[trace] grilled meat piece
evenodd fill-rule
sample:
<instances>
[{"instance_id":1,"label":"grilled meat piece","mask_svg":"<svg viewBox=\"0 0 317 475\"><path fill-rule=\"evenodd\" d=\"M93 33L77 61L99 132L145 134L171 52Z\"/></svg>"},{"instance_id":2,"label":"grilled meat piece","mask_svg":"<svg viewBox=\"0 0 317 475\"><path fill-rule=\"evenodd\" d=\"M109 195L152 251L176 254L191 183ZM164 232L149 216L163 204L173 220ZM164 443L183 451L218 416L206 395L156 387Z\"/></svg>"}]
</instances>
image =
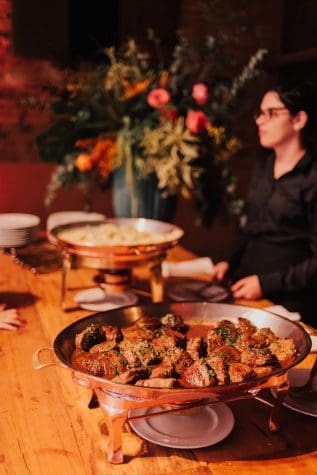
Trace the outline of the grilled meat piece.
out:
<instances>
[{"instance_id":1,"label":"grilled meat piece","mask_svg":"<svg viewBox=\"0 0 317 475\"><path fill-rule=\"evenodd\" d=\"M131 340L125 339L119 343L119 347L122 354L126 359L131 367L137 367L141 366L144 367L155 364L159 363L162 359L162 358L156 348L149 343L148 340L143 339L139 340Z\"/></svg>"},{"instance_id":2,"label":"grilled meat piece","mask_svg":"<svg viewBox=\"0 0 317 475\"><path fill-rule=\"evenodd\" d=\"M99 376L100 377L105 376L105 370L103 362L97 357L87 352L82 350L77 349L73 352L71 361L72 365L75 369L79 369L95 376Z\"/></svg>"},{"instance_id":3,"label":"grilled meat piece","mask_svg":"<svg viewBox=\"0 0 317 475\"><path fill-rule=\"evenodd\" d=\"M195 337L187 340L186 350L193 360L196 360L206 355L206 346L204 342L202 337Z\"/></svg>"},{"instance_id":4,"label":"grilled meat piece","mask_svg":"<svg viewBox=\"0 0 317 475\"><path fill-rule=\"evenodd\" d=\"M131 327L125 328L123 329L122 334L123 332L124 339L135 340L139 339L140 340L145 340L152 341L155 336L155 335L154 331L144 327L132 326Z\"/></svg>"},{"instance_id":5,"label":"grilled meat piece","mask_svg":"<svg viewBox=\"0 0 317 475\"><path fill-rule=\"evenodd\" d=\"M219 356L213 356L206 358L206 360L209 366L214 370L217 380L218 384L222 385L228 382L229 378L227 370L227 364L224 359Z\"/></svg>"},{"instance_id":6,"label":"grilled meat piece","mask_svg":"<svg viewBox=\"0 0 317 475\"><path fill-rule=\"evenodd\" d=\"M276 363L276 358L273 357L270 351L266 349L261 349L256 348L252 349L247 349L242 351L240 361L241 359L241 363L253 366L265 366L274 364L275 361Z\"/></svg>"},{"instance_id":7,"label":"grilled meat piece","mask_svg":"<svg viewBox=\"0 0 317 475\"><path fill-rule=\"evenodd\" d=\"M166 357L170 359L174 366L175 372L176 374L181 375L186 368L192 365L194 361L191 357L184 349L180 348L175 348L168 351L167 352Z\"/></svg>"},{"instance_id":8,"label":"grilled meat piece","mask_svg":"<svg viewBox=\"0 0 317 475\"><path fill-rule=\"evenodd\" d=\"M217 323L216 327L214 328L214 332L222 338L223 344L231 345L234 344L237 338L238 334L237 328L233 322L226 320L221 320L221 321Z\"/></svg>"},{"instance_id":9,"label":"grilled meat piece","mask_svg":"<svg viewBox=\"0 0 317 475\"><path fill-rule=\"evenodd\" d=\"M72 356L72 365L76 368L86 371L90 374L97 376L101 376L110 379L119 374L126 371L127 362L120 353L114 350L110 350L106 355L102 353L89 353L76 349Z\"/></svg>"},{"instance_id":10,"label":"grilled meat piece","mask_svg":"<svg viewBox=\"0 0 317 475\"><path fill-rule=\"evenodd\" d=\"M296 348L293 340L292 339L282 338L278 338L276 341L270 344L269 348L272 354L276 356L277 360L281 363L285 363L292 359L292 358L296 352Z\"/></svg>"},{"instance_id":11,"label":"grilled meat piece","mask_svg":"<svg viewBox=\"0 0 317 475\"><path fill-rule=\"evenodd\" d=\"M214 349L222 347L224 343L222 337L217 333L216 333L214 329L209 331L208 332L206 337L207 341L207 354L211 354L214 350Z\"/></svg>"},{"instance_id":12,"label":"grilled meat piece","mask_svg":"<svg viewBox=\"0 0 317 475\"><path fill-rule=\"evenodd\" d=\"M85 351L89 351L91 347L95 345L104 341L106 337L101 325L95 324L93 323L87 327L84 331L75 336L75 344L77 348L81 348Z\"/></svg>"},{"instance_id":13,"label":"grilled meat piece","mask_svg":"<svg viewBox=\"0 0 317 475\"><path fill-rule=\"evenodd\" d=\"M140 328L143 328L148 329L153 331L156 330L162 326L162 323L159 318L144 316L145 317L141 317L136 323L136 326Z\"/></svg>"},{"instance_id":14,"label":"grilled meat piece","mask_svg":"<svg viewBox=\"0 0 317 475\"><path fill-rule=\"evenodd\" d=\"M260 367L254 367L253 370L256 376L259 377L269 375L271 372L272 374L272 367L270 366L264 366Z\"/></svg>"},{"instance_id":15,"label":"grilled meat piece","mask_svg":"<svg viewBox=\"0 0 317 475\"><path fill-rule=\"evenodd\" d=\"M113 341L105 341L94 346L90 348L89 353L104 353L104 354L113 349L117 348L117 344L116 341L112 340Z\"/></svg>"},{"instance_id":16,"label":"grilled meat piece","mask_svg":"<svg viewBox=\"0 0 317 475\"><path fill-rule=\"evenodd\" d=\"M145 369L133 368L129 370L116 376L112 379L113 382L123 384L132 384L139 380L140 378L144 378L148 376L148 371L145 370Z\"/></svg>"},{"instance_id":17,"label":"grilled meat piece","mask_svg":"<svg viewBox=\"0 0 317 475\"><path fill-rule=\"evenodd\" d=\"M228 363L234 361L240 361L240 352L235 347L227 345L223 345L222 347L218 348L215 349L210 356L217 356L221 358L226 363Z\"/></svg>"},{"instance_id":18,"label":"grilled meat piece","mask_svg":"<svg viewBox=\"0 0 317 475\"><path fill-rule=\"evenodd\" d=\"M241 317L239 317L237 327L239 335L240 334L247 334L251 335L257 331L257 328L251 322L251 321L245 318Z\"/></svg>"},{"instance_id":19,"label":"grilled meat piece","mask_svg":"<svg viewBox=\"0 0 317 475\"><path fill-rule=\"evenodd\" d=\"M174 378L154 378L152 379L140 380L135 383L136 386L150 387L153 388L164 388L168 389L174 387L176 384L176 379Z\"/></svg>"},{"instance_id":20,"label":"grilled meat piece","mask_svg":"<svg viewBox=\"0 0 317 475\"><path fill-rule=\"evenodd\" d=\"M269 328L260 328L253 336L253 340L255 340L256 344L256 346L261 347L269 346L270 344L271 343L277 340L277 338L273 331Z\"/></svg>"},{"instance_id":21,"label":"grilled meat piece","mask_svg":"<svg viewBox=\"0 0 317 475\"><path fill-rule=\"evenodd\" d=\"M119 342L123 339L123 335L120 328L115 326L102 326L103 332L104 332L106 341L112 341Z\"/></svg>"},{"instance_id":22,"label":"grilled meat piece","mask_svg":"<svg viewBox=\"0 0 317 475\"><path fill-rule=\"evenodd\" d=\"M163 327L163 328L156 332L156 335L151 344L158 350L156 351L164 352L167 350L178 347L185 348L186 346L186 337L181 333L173 330L167 327Z\"/></svg>"},{"instance_id":23,"label":"grilled meat piece","mask_svg":"<svg viewBox=\"0 0 317 475\"><path fill-rule=\"evenodd\" d=\"M228 372L229 376L229 378L231 383L240 382L251 378L255 376L255 374L253 370L253 368L248 365L236 362L233 362L229 364Z\"/></svg>"},{"instance_id":24,"label":"grilled meat piece","mask_svg":"<svg viewBox=\"0 0 317 475\"><path fill-rule=\"evenodd\" d=\"M184 322L181 316L177 314L166 314L165 316L161 317L161 323L166 326L170 328L179 332L184 333L187 331L188 327Z\"/></svg>"},{"instance_id":25,"label":"grilled meat piece","mask_svg":"<svg viewBox=\"0 0 317 475\"><path fill-rule=\"evenodd\" d=\"M216 381L215 374L214 370L209 366L208 361L202 358L202 359L198 360L184 371L180 379L180 384L185 387L208 387L216 385Z\"/></svg>"},{"instance_id":26,"label":"grilled meat piece","mask_svg":"<svg viewBox=\"0 0 317 475\"><path fill-rule=\"evenodd\" d=\"M257 329L250 321L242 317L239 317L237 326L238 334L237 339L234 345L241 350L250 348L255 346L259 346L257 341L254 337Z\"/></svg>"},{"instance_id":27,"label":"grilled meat piece","mask_svg":"<svg viewBox=\"0 0 317 475\"><path fill-rule=\"evenodd\" d=\"M152 369L150 374L150 378L168 378L174 376L175 366L172 362L167 356L160 364L156 366Z\"/></svg>"}]
</instances>

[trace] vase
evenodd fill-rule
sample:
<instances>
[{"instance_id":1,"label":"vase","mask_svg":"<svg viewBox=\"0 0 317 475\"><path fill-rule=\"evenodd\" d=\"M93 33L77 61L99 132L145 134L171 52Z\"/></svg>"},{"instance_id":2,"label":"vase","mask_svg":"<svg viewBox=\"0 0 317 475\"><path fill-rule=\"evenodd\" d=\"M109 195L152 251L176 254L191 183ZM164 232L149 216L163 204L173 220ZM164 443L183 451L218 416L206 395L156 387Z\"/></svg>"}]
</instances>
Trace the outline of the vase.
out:
<instances>
[{"instance_id":1,"label":"vase","mask_svg":"<svg viewBox=\"0 0 317 475\"><path fill-rule=\"evenodd\" d=\"M169 222L173 221L175 214L177 202L177 196L171 196L164 198L161 196L161 192L158 188L158 180L154 173L144 178L133 178L133 183L127 183L125 167L122 166L113 171L112 182L112 190L113 210L116 217L121 217L144 218L160 220Z\"/></svg>"}]
</instances>

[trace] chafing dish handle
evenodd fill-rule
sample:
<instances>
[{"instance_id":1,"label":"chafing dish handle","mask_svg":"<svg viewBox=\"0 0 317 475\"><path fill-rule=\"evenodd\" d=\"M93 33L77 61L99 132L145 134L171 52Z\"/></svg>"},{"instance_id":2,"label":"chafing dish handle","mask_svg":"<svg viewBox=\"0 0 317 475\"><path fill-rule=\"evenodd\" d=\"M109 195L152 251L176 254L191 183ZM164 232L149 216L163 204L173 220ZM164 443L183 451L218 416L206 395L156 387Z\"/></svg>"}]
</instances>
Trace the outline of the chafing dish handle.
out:
<instances>
[{"instance_id":1,"label":"chafing dish handle","mask_svg":"<svg viewBox=\"0 0 317 475\"><path fill-rule=\"evenodd\" d=\"M55 355L54 351L52 347L40 347L33 353L32 358L32 362L33 368L37 370L49 366L54 365L61 366L61 365L56 358ZM51 354L49 355L54 357L54 361L47 362L43 363L40 360L40 354L45 351L47 351Z\"/></svg>"}]
</instances>

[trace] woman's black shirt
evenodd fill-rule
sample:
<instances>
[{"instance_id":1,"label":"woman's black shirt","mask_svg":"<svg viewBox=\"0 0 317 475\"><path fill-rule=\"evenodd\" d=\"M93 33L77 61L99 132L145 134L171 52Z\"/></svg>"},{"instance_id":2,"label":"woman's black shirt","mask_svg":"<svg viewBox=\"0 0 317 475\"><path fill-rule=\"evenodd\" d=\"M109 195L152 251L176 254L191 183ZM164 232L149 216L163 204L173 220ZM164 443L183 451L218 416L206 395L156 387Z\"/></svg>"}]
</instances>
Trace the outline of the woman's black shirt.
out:
<instances>
[{"instance_id":1,"label":"woman's black shirt","mask_svg":"<svg viewBox=\"0 0 317 475\"><path fill-rule=\"evenodd\" d=\"M243 242L230 261L234 281L247 275L258 274L263 295L278 303L285 305L290 310L299 311L311 321L314 313L317 323L317 160L308 152L300 160L293 169L277 179L274 178L274 155L259 159L254 170L246 202L246 223ZM313 304L313 295L315 291L315 309L312 314L309 307Z\"/></svg>"}]
</instances>

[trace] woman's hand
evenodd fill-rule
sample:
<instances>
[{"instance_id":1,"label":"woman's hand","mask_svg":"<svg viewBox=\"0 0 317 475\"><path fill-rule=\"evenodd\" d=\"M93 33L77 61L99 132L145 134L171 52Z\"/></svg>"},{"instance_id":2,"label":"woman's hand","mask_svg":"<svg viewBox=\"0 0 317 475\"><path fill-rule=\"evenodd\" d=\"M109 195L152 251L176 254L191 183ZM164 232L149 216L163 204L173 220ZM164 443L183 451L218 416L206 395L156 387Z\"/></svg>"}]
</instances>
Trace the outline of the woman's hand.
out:
<instances>
[{"instance_id":1,"label":"woman's hand","mask_svg":"<svg viewBox=\"0 0 317 475\"><path fill-rule=\"evenodd\" d=\"M5 306L1 305L0 306L0 329L9 330L17 330L17 328L23 326L25 323L25 321L21 319L16 309L10 309L4 310Z\"/></svg>"},{"instance_id":2,"label":"woman's hand","mask_svg":"<svg viewBox=\"0 0 317 475\"><path fill-rule=\"evenodd\" d=\"M251 275L237 281L231 286L231 290L234 298L239 299L255 300L262 297L262 291L259 279L257 275Z\"/></svg>"},{"instance_id":3,"label":"woman's hand","mask_svg":"<svg viewBox=\"0 0 317 475\"><path fill-rule=\"evenodd\" d=\"M219 281L220 282L223 280L229 268L229 263L226 261L221 261L215 265L213 269L213 278Z\"/></svg>"}]
</instances>

